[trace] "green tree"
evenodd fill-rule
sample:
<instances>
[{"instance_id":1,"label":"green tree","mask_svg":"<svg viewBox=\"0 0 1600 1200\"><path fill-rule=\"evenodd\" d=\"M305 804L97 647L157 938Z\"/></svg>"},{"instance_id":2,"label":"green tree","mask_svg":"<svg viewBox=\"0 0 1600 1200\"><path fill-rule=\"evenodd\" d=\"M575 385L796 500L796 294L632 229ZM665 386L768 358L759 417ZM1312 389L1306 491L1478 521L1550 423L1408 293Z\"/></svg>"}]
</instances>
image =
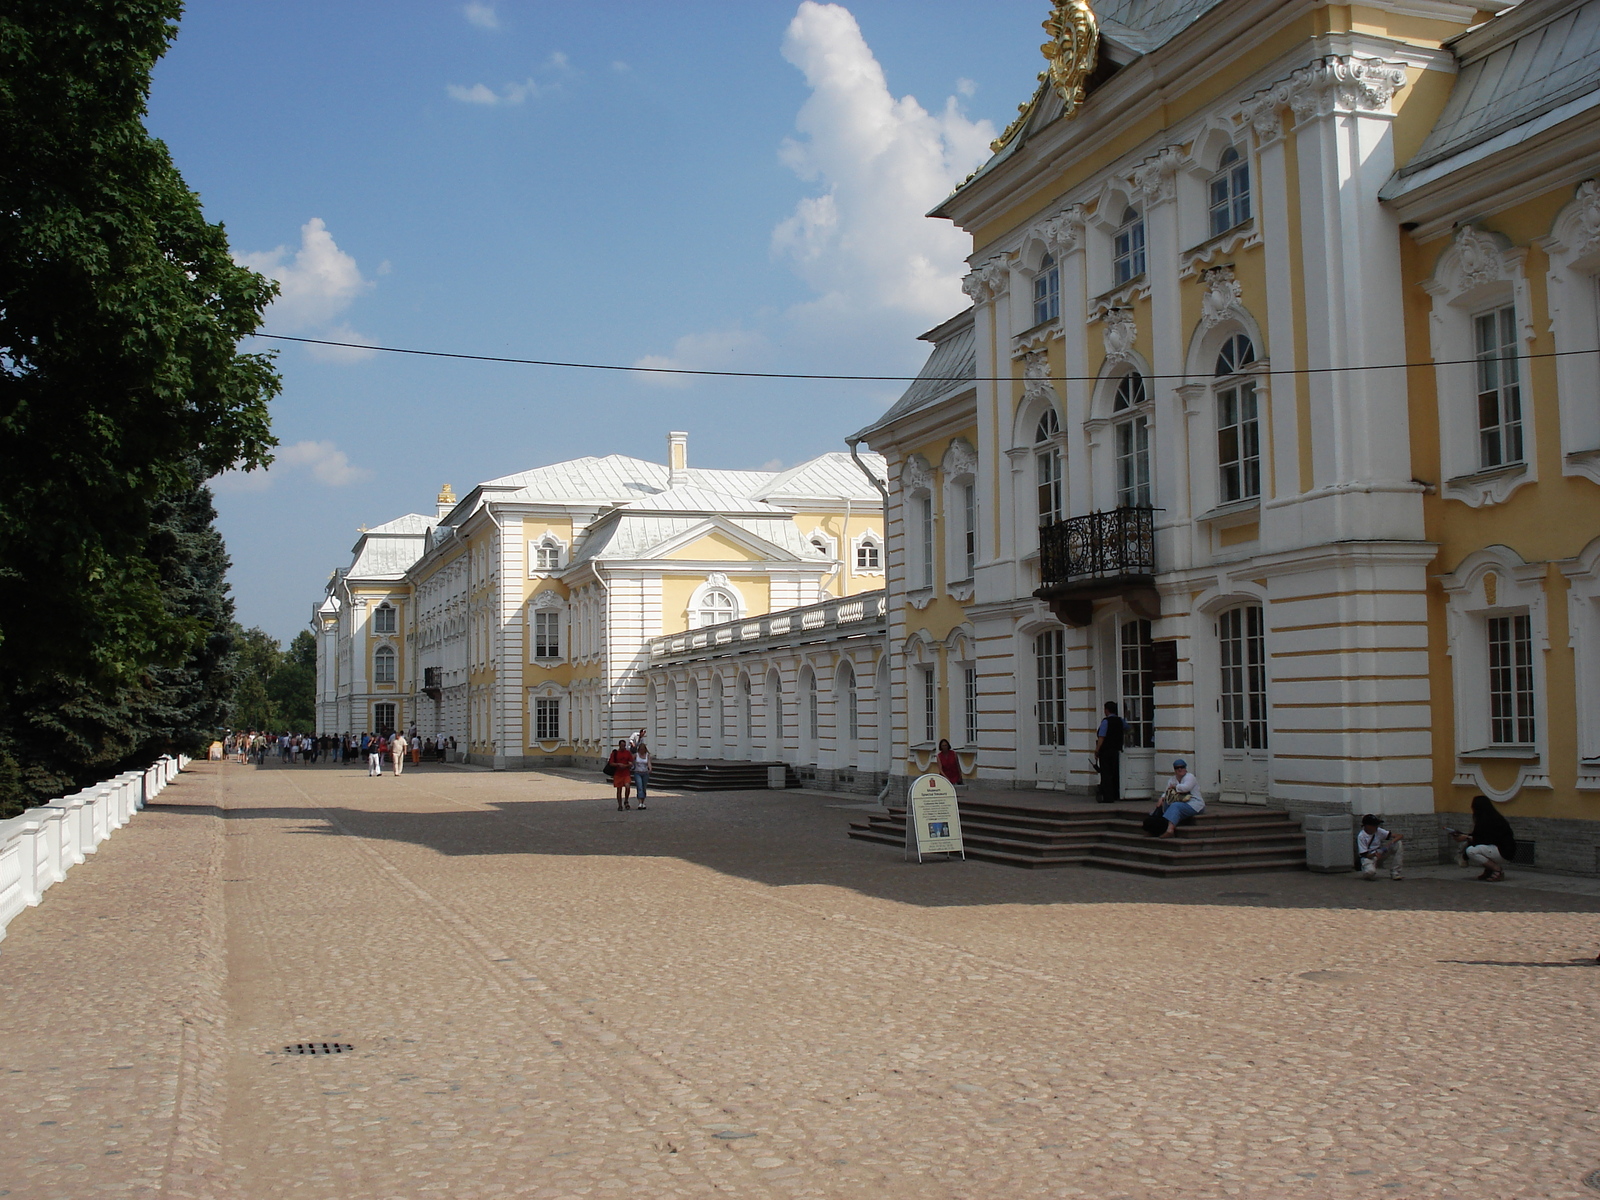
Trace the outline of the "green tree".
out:
<instances>
[{"instance_id":1,"label":"green tree","mask_svg":"<svg viewBox=\"0 0 1600 1200\"><path fill-rule=\"evenodd\" d=\"M292 731L315 732L315 686L316 638L309 630L301 630L291 642L271 679L268 690L284 727Z\"/></svg>"},{"instance_id":2,"label":"green tree","mask_svg":"<svg viewBox=\"0 0 1600 1200\"><path fill-rule=\"evenodd\" d=\"M194 659L226 660L213 603L182 598L161 542L159 506L196 491L196 481L233 466L257 467L271 460L267 403L281 386L268 355L239 353L238 342L257 328L277 285L232 262L222 226L208 223L163 146L143 128L151 69L176 34L179 0L9 0L0 20L0 802L43 798L64 778L83 782L144 744L145 732L129 725L130 689L166 686L152 671L191 669L208 679L184 702L169 694L172 720L156 721L172 737L226 690L215 671Z\"/></svg>"},{"instance_id":3,"label":"green tree","mask_svg":"<svg viewBox=\"0 0 1600 1200\"><path fill-rule=\"evenodd\" d=\"M278 642L260 628L242 629L235 625L233 631L235 688L232 699L231 722L233 728L262 731L279 731L282 727L281 715L271 697L269 686L280 665L283 656Z\"/></svg>"}]
</instances>

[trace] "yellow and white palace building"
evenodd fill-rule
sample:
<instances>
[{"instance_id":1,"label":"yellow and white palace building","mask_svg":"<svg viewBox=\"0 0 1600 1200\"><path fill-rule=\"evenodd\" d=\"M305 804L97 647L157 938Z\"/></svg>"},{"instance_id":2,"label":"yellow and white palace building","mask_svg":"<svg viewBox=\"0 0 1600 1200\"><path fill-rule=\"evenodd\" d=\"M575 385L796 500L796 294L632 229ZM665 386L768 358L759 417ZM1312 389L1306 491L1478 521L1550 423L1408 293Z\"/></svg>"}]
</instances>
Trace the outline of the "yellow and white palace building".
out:
<instances>
[{"instance_id":1,"label":"yellow and white palace building","mask_svg":"<svg viewBox=\"0 0 1600 1200\"><path fill-rule=\"evenodd\" d=\"M866 472L839 455L804 499L711 477L680 518L669 468L628 464L644 485L529 487L537 472L477 488L430 532L372 530L324 607L328 661L362 672L324 694L332 726L372 721L375 634L354 599L411 606L417 669L439 671L438 729L467 730L476 757L504 764L585 751L644 723L670 755L783 759L838 787L903 787L948 736L977 788L1090 788L1093 735L1103 702L1117 700L1133 726L1122 775L1126 795L1148 795L1174 754L1187 758L1212 796L1303 811L1380 812L1427 848L1480 791L1500 803L1541 867L1600 872L1600 8L1600 1L1057 0L1048 10L1041 82L987 162L931 213L971 233L970 307L923 336L933 347L921 377L887 413L846 441ZM542 667L531 647L540 602L562 613L573 654ZM402 571L356 578L390 564L376 541L414 536L426 545ZM882 578L862 577L855 537L883 540ZM735 613L704 604L715 575L739 582ZM539 696L563 702L561 723L537 738ZM640 522L681 521L682 542L631 531Z\"/></svg>"}]
</instances>

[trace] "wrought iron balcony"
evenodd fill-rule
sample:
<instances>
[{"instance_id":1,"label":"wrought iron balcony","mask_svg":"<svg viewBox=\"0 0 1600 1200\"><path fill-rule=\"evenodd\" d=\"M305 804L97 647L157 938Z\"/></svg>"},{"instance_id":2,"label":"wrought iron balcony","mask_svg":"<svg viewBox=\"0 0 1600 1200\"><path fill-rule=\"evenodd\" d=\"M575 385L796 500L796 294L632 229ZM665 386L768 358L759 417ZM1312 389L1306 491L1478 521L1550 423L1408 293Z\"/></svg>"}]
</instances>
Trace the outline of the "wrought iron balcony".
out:
<instances>
[{"instance_id":1,"label":"wrought iron balcony","mask_svg":"<svg viewBox=\"0 0 1600 1200\"><path fill-rule=\"evenodd\" d=\"M1155 592L1154 509L1147 507L1120 507L1113 510L1078 516L1040 528L1041 586L1033 594L1049 602L1053 611L1066 623L1078 626L1089 624L1095 599L1123 596L1140 616L1152 617L1159 614L1159 602Z\"/></svg>"},{"instance_id":2,"label":"wrought iron balcony","mask_svg":"<svg viewBox=\"0 0 1600 1200\"><path fill-rule=\"evenodd\" d=\"M440 675L440 669L435 667L425 667L422 690L430 699L439 700L442 691Z\"/></svg>"}]
</instances>

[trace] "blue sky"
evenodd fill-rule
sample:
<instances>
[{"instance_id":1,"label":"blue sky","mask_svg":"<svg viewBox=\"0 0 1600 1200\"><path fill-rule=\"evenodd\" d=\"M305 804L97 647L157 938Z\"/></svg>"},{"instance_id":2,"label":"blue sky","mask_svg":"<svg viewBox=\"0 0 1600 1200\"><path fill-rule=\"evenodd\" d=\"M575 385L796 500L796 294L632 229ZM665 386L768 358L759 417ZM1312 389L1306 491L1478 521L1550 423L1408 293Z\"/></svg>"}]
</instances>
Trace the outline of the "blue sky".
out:
<instances>
[{"instance_id":1,"label":"blue sky","mask_svg":"<svg viewBox=\"0 0 1600 1200\"><path fill-rule=\"evenodd\" d=\"M516 2L344 4L194 0L154 81L149 122L240 258L284 283L268 331L483 354L736 369L885 374L915 372L926 348L914 336L965 305L958 288L966 235L920 215L971 169L1035 83L1044 0L857 0L852 4ZM283 449L270 472L216 481L240 619L286 640L305 624L330 570L345 563L358 526L431 509L435 492L566 458L617 452L660 460L667 430L688 429L694 465L736 468L788 465L833 448L895 398L892 384L685 380L290 348L279 351L285 389L272 414Z\"/></svg>"}]
</instances>

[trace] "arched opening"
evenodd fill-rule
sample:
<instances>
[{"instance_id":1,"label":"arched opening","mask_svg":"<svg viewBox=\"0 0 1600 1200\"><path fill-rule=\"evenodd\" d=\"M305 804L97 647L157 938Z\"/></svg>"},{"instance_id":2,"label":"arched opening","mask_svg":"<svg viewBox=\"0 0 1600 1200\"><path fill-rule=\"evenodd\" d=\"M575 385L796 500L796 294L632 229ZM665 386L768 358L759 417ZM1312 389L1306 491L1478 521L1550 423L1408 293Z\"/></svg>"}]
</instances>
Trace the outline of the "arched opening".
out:
<instances>
[{"instance_id":1,"label":"arched opening","mask_svg":"<svg viewBox=\"0 0 1600 1200\"><path fill-rule=\"evenodd\" d=\"M776 761L783 759L783 720L781 682L777 669L769 670L765 680L763 746L766 758Z\"/></svg>"},{"instance_id":2,"label":"arched opening","mask_svg":"<svg viewBox=\"0 0 1600 1200\"><path fill-rule=\"evenodd\" d=\"M842 660L836 668L834 682L836 766L854 769L857 765L860 730L860 702L854 668L848 660Z\"/></svg>"},{"instance_id":3,"label":"arched opening","mask_svg":"<svg viewBox=\"0 0 1600 1200\"><path fill-rule=\"evenodd\" d=\"M721 759L726 757L725 698L723 678L719 674L712 679L711 732L709 751L711 757Z\"/></svg>"}]
</instances>

